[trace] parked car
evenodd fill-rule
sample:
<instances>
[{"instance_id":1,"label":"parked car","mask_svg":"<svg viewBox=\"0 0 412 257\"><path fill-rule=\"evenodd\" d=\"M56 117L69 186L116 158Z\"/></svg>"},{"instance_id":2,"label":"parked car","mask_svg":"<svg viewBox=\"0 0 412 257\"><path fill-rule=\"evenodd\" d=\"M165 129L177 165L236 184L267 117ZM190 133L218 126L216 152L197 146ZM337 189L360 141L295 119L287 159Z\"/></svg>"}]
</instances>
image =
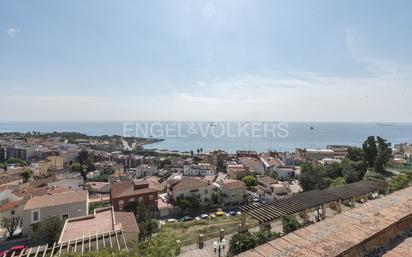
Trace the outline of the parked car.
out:
<instances>
[{"instance_id":1,"label":"parked car","mask_svg":"<svg viewBox=\"0 0 412 257\"><path fill-rule=\"evenodd\" d=\"M229 212L231 216L236 216L236 211L231 211Z\"/></svg>"},{"instance_id":2,"label":"parked car","mask_svg":"<svg viewBox=\"0 0 412 257\"><path fill-rule=\"evenodd\" d=\"M175 219L171 219L173 218L167 220L168 223L174 223L178 221Z\"/></svg>"},{"instance_id":3,"label":"parked car","mask_svg":"<svg viewBox=\"0 0 412 257\"><path fill-rule=\"evenodd\" d=\"M184 222L192 220L193 219L189 216L185 216L183 217L178 221Z\"/></svg>"},{"instance_id":4,"label":"parked car","mask_svg":"<svg viewBox=\"0 0 412 257\"><path fill-rule=\"evenodd\" d=\"M11 248L7 251L6 250L6 255L4 255L4 252L2 256L10 257L13 256L19 256L22 252L26 251L27 247L24 245L18 245L16 246L15 246Z\"/></svg>"},{"instance_id":5,"label":"parked car","mask_svg":"<svg viewBox=\"0 0 412 257\"><path fill-rule=\"evenodd\" d=\"M210 216L207 214L202 214L199 216L203 219L206 219Z\"/></svg>"},{"instance_id":6,"label":"parked car","mask_svg":"<svg viewBox=\"0 0 412 257\"><path fill-rule=\"evenodd\" d=\"M218 211L214 214L218 217L221 216L223 216L226 214L222 211Z\"/></svg>"},{"instance_id":7,"label":"parked car","mask_svg":"<svg viewBox=\"0 0 412 257\"><path fill-rule=\"evenodd\" d=\"M200 218L202 217L199 216L195 217L196 222L197 221L200 221L202 219Z\"/></svg>"}]
</instances>

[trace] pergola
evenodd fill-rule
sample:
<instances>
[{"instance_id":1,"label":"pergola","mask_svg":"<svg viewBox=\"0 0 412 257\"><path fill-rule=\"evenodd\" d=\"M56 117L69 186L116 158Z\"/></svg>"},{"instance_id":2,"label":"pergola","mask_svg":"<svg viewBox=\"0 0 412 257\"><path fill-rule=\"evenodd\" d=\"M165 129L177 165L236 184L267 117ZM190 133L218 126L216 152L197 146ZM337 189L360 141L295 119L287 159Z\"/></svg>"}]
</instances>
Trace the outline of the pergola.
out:
<instances>
[{"instance_id":1,"label":"pergola","mask_svg":"<svg viewBox=\"0 0 412 257\"><path fill-rule=\"evenodd\" d=\"M342 201L351 200L351 206L354 206L356 198L362 196L366 202L367 201L369 194L384 189L386 186L384 182L376 181L365 180L345 185L338 187L321 190L314 190L297 194L286 198L272 200L265 203L257 204L252 204L241 207L241 211L262 223L266 223L286 216L303 212L304 222L307 222L307 212L309 209L321 207L323 219L325 214L325 205L331 203L336 202L339 210Z\"/></svg>"},{"instance_id":2,"label":"pergola","mask_svg":"<svg viewBox=\"0 0 412 257\"><path fill-rule=\"evenodd\" d=\"M100 250L104 248L111 248L119 250L123 249L126 250L128 249L124 235L122 230L114 230L108 232L102 233L80 238L66 242L58 243L60 244L55 243L52 245L42 245L30 248L16 255L13 253L12 257L46 257L59 256L63 253L74 252L78 253L82 255L87 252L92 251L96 251ZM6 253L5 255L0 257L6 257Z\"/></svg>"}]
</instances>

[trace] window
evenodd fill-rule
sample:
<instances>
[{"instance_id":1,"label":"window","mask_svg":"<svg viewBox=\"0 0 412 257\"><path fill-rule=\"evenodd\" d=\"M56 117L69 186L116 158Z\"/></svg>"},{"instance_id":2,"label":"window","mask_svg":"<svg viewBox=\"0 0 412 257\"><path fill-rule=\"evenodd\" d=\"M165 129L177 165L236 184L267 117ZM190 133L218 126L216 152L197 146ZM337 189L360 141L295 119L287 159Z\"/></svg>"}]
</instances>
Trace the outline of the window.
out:
<instances>
[{"instance_id":1,"label":"window","mask_svg":"<svg viewBox=\"0 0 412 257\"><path fill-rule=\"evenodd\" d=\"M11 215L15 215L15 210L11 210Z\"/></svg>"},{"instance_id":2,"label":"window","mask_svg":"<svg viewBox=\"0 0 412 257\"><path fill-rule=\"evenodd\" d=\"M61 216L63 221L64 220L65 220L69 218L69 214L62 214Z\"/></svg>"},{"instance_id":3,"label":"window","mask_svg":"<svg viewBox=\"0 0 412 257\"><path fill-rule=\"evenodd\" d=\"M38 223L40 220L40 210L32 210L31 221L31 223Z\"/></svg>"},{"instance_id":4,"label":"window","mask_svg":"<svg viewBox=\"0 0 412 257\"><path fill-rule=\"evenodd\" d=\"M142 203L143 201L143 197L139 197L138 199L139 203Z\"/></svg>"},{"instance_id":5,"label":"window","mask_svg":"<svg viewBox=\"0 0 412 257\"><path fill-rule=\"evenodd\" d=\"M135 198L131 198L127 201L131 202L135 202Z\"/></svg>"},{"instance_id":6,"label":"window","mask_svg":"<svg viewBox=\"0 0 412 257\"><path fill-rule=\"evenodd\" d=\"M124 200L121 200L118 202L119 206L119 210L123 210L124 204Z\"/></svg>"},{"instance_id":7,"label":"window","mask_svg":"<svg viewBox=\"0 0 412 257\"><path fill-rule=\"evenodd\" d=\"M153 195L149 195L149 199L151 202L154 198L154 196Z\"/></svg>"},{"instance_id":8,"label":"window","mask_svg":"<svg viewBox=\"0 0 412 257\"><path fill-rule=\"evenodd\" d=\"M208 194L208 189L205 189L204 192L204 194Z\"/></svg>"}]
</instances>

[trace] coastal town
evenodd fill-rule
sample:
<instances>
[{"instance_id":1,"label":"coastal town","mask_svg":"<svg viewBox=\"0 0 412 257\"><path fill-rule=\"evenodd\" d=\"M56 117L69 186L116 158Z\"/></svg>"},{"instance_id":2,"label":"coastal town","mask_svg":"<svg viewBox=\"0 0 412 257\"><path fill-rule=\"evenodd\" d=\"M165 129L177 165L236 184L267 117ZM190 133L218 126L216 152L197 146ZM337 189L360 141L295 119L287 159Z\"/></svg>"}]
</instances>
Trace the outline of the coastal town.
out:
<instances>
[{"instance_id":1,"label":"coastal town","mask_svg":"<svg viewBox=\"0 0 412 257\"><path fill-rule=\"evenodd\" d=\"M145 251L160 244L165 245L167 253L173 252L173 256L233 256L285 236L310 224L319 224L343 212L362 207L368 200L379 201L389 194L407 187L411 184L411 165L412 145L405 143L392 145L380 137L368 137L361 147L342 145L326 145L324 149L309 149L299 148L292 152L257 152L249 150L239 150L231 154L222 149L196 149L186 152L150 149L143 148L156 139L126 138L115 136L92 137L78 133L4 133L0 135L0 213L1 227L0 256L51 256L64 253L83 254L111 249L121 251L128 251L137 248L141 256L148 256ZM238 246L242 240L248 240L250 246ZM249 253L241 256L270 256ZM302 206L305 201L317 203ZM284 202L288 207L279 205Z\"/></svg>"}]
</instances>

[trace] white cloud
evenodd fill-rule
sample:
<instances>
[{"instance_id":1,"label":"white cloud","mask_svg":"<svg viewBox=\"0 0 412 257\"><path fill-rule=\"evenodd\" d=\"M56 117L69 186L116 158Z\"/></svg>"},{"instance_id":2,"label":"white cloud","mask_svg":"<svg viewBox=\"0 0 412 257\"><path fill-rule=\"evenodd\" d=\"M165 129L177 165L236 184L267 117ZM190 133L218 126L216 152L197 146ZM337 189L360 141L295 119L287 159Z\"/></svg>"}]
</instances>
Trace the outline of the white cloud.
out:
<instances>
[{"instance_id":1,"label":"white cloud","mask_svg":"<svg viewBox=\"0 0 412 257\"><path fill-rule=\"evenodd\" d=\"M14 38L18 32L19 33L21 31L20 28L11 27L7 29L7 32L10 37Z\"/></svg>"}]
</instances>

